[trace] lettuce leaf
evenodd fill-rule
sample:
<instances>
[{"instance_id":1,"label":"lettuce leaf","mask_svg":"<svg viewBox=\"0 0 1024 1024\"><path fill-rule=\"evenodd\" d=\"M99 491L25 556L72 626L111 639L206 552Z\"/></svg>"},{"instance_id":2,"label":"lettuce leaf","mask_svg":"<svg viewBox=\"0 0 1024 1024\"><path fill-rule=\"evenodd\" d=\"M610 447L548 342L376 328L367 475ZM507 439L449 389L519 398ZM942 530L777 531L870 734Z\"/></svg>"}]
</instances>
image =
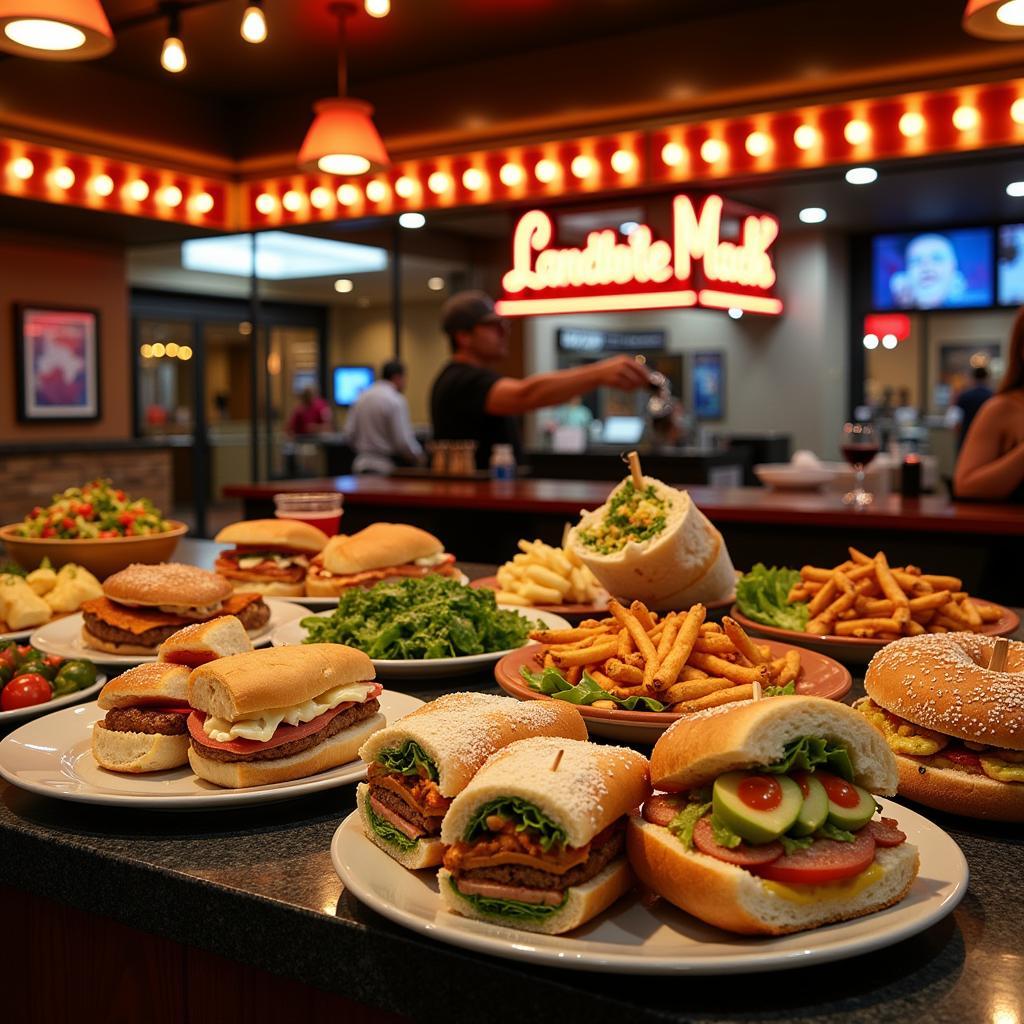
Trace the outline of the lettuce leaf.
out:
<instances>
[{"instance_id":1,"label":"lettuce leaf","mask_svg":"<svg viewBox=\"0 0 1024 1024\"><path fill-rule=\"evenodd\" d=\"M712 809L712 802L705 803L691 803L678 812L667 826L669 830L683 845L687 849L693 849L693 831L696 824L700 819Z\"/></svg>"},{"instance_id":2,"label":"lettuce leaf","mask_svg":"<svg viewBox=\"0 0 1024 1024\"><path fill-rule=\"evenodd\" d=\"M465 841L470 841L479 833L487 830L485 821L489 815L496 814L516 821L516 832L530 830L538 834L538 842L546 853L556 844L566 845L567 837L566 832L533 804L518 797L499 797L480 806L469 822L464 837Z\"/></svg>"},{"instance_id":3,"label":"lettuce leaf","mask_svg":"<svg viewBox=\"0 0 1024 1024\"><path fill-rule=\"evenodd\" d=\"M435 764L415 741L407 740L401 747L384 750L377 756L377 761L391 771L405 775L424 775L432 781L437 781L438 773Z\"/></svg>"},{"instance_id":4,"label":"lettuce leaf","mask_svg":"<svg viewBox=\"0 0 1024 1024\"><path fill-rule=\"evenodd\" d=\"M854 833L840 828L826 821L815 833L814 838L823 839L829 839L841 842L854 842L856 837Z\"/></svg>"},{"instance_id":5,"label":"lettuce leaf","mask_svg":"<svg viewBox=\"0 0 1024 1024\"><path fill-rule=\"evenodd\" d=\"M775 627L802 632L809 618L807 603L798 602L791 605L787 600L789 592L801 579L798 570L782 567L767 567L762 563L758 563L736 583L737 607L747 617L757 622Z\"/></svg>"},{"instance_id":6,"label":"lettuce leaf","mask_svg":"<svg viewBox=\"0 0 1024 1024\"><path fill-rule=\"evenodd\" d=\"M712 829L716 843L721 846L729 848L734 848L742 842L742 838L722 823L712 814L711 823Z\"/></svg>"},{"instance_id":7,"label":"lettuce leaf","mask_svg":"<svg viewBox=\"0 0 1024 1024\"><path fill-rule=\"evenodd\" d=\"M784 851L784 855L788 856L794 853L807 848L811 846L814 840L814 836L796 837L784 834L780 836L778 841L783 845Z\"/></svg>"},{"instance_id":8,"label":"lettuce leaf","mask_svg":"<svg viewBox=\"0 0 1024 1024\"><path fill-rule=\"evenodd\" d=\"M585 671L579 683L573 686L555 668L548 668L538 673L530 672L525 665L520 670L521 676L533 690L572 704L588 706L599 700L610 700L623 710L665 711L665 704L653 698L637 695L626 698L621 698L605 690Z\"/></svg>"},{"instance_id":9,"label":"lettuce leaf","mask_svg":"<svg viewBox=\"0 0 1024 1024\"><path fill-rule=\"evenodd\" d=\"M403 852L409 852L416 847L418 840L412 839L407 836L389 822L377 815L367 799L365 807L371 825L375 833L383 840L394 845Z\"/></svg>"},{"instance_id":10,"label":"lettuce leaf","mask_svg":"<svg viewBox=\"0 0 1024 1024\"><path fill-rule=\"evenodd\" d=\"M796 687L794 681L782 686L768 686L763 689L762 695L767 697L785 695L796 695Z\"/></svg>"},{"instance_id":11,"label":"lettuce leaf","mask_svg":"<svg viewBox=\"0 0 1024 1024\"><path fill-rule=\"evenodd\" d=\"M535 904L514 900L466 894L459 890L453 877L448 882L459 898L469 903L480 913L512 922L519 921L541 922L563 908L568 900L568 889L561 903L557 905Z\"/></svg>"},{"instance_id":12,"label":"lettuce leaf","mask_svg":"<svg viewBox=\"0 0 1024 1024\"><path fill-rule=\"evenodd\" d=\"M802 737L785 745L782 759L758 770L771 773L785 774L795 771L813 771L819 767L823 767L848 781L853 782L853 771L849 756L845 748L819 737Z\"/></svg>"}]
</instances>

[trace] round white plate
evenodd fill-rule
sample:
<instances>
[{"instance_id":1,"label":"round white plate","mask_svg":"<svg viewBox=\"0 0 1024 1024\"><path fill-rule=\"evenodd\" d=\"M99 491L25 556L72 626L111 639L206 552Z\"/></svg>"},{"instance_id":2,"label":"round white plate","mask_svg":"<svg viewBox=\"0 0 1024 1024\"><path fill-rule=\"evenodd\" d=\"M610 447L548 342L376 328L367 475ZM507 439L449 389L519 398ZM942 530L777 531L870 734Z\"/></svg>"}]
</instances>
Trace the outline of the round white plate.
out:
<instances>
[{"instance_id":1,"label":"round white plate","mask_svg":"<svg viewBox=\"0 0 1024 1024\"><path fill-rule=\"evenodd\" d=\"M883 799L883 814L894 816L920 854L920 872L907 897L894 907L850 921L778 938L734 935L706 925L661 899L648 909L633 892L583 927L563 936L545 936L467 919L443 910L434 871L408 871L364 837L357 812L348 816L335 833L331 849L333 863L347 890L375 911L398 924L451 944L506 958L569 969L642 974L686 973L700 975L764 972L847 958L890 945L925 929L951 912L967 891L968 865L953 839L919 814Z\"/></svg>"},{"instance_id":2,"label":"round white plate","mask_svg":"<svg viewBox=\"0 0 1024 1024\"><path fill-rule=\"evenodd\" d=\"M83 643L81 637L83 621L82 613L75 613L40 627L31 634L31 645L49 654L53 654L66 658L86 658L98 664L129 667L144 663L157 661L156 655L121 655L93 649ZM249 633L255 647L267 645L273 631L286 623L298 620L308 614L308 609L288 601L276 598L264 598L271 612L268 622L260 629Z\"/></svg>"},{"instance_id":3,"label":"round white plate","mask_svg":"<svg viewBox=\"0 0 1024 1024\"><path fill-rule=\"evenodd\" d=\"M0 727L21 721L49 714L58 709L78 703L98 694L107 681L107 676L98 671L96 682L90 687L56 698L44 703L24 708L7 711L0 711Z\"/></svg>"},{"instance_id":4,"label":"round white plate","mask_svg":"<svg viewBox=\"0 0 1024 1024\"><path fill-rule=\"evenodd\" d=\"M333 597L311 596L304 595L287 598L289 600L302 605L307 608L318 611L327 609L334 610L337 606L339 598L335 596ZM460 572L456 579L464 585L468 585L470 581L468 576Z\"/></svg>"},{"instance_id":5,"label":"round white plate","mask_svg":"<svg viewBox=\"0 0 1024 1024\"><path fill-rule=\"evenodd\" d=\"M36 626L24 629L0 633L0 640L13 640L18 641L27 640L31 635Z\"/></svg>"},{"instance_id":6,"label":"round white plate","mask_svg":"<svg viewBox=\"0 0 1024 1024\"><path fill-rule=\"evenodd\" d=\"M472 673L496 662L510 651L506 650L491 653L425 660L372 659L378 679L415 678L428 678ZM503 609L516 612L532 622L541 621L547 629L568 629L571 625L563 618L550 612L515 606L498 605ZM271 639L272 646L286 646L304 643L307 632L298 621L292 621L273 632ZM316 614L329 618L333 610Z\"/></svg>"},{"instance_id":7,"label":"round white plate","mask_svg":"<svg viewBox=\"0 0 1024 1024\"><path fill-rule=\"evenodd\" d=\"M134 775L107 771L96 763L91 754L91 725L106 715L95 702L65 709L22 726L0 741L0 776L13 785L41 795L78 802L163 810L200 810L273 802L364 780L367 766L360 760L302 779L243 789L223 789L195 776L188 766L165 771ZM388 726L425 703L417 698L386 690L378 699Z\"/></svg>"}]
</instances>

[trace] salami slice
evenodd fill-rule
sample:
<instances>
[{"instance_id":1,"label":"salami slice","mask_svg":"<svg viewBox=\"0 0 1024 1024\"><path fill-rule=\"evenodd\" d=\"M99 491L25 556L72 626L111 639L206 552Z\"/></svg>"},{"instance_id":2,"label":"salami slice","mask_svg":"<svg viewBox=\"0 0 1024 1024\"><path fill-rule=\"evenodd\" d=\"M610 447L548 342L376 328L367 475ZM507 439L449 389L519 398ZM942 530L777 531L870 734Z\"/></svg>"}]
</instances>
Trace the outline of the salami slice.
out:
<instances>
[{"instance_id":1,"label":"salami slice","mask_svg":"<svg viewBox=\"0 0 1024 1024\"><path fill-rule=\"evenodd\" d=\"M866 826L856 836L852 843L826 839L818 839L808 848L780 857L772 862L753 869L761 878L788 883L820 884L852 877L860 873L870 866L874 859L876 843Z\"/></svg>"},{"instance_id":2,"label":"salami slice","mask_svg":"<svg viewBox=\"0 0 1024 1024\"><path fill-rule=\"evenodd\" d=\"M643 819L651 823L661 826L667 826L681 809L686 806L687 800L686 795L678 794L656 794L649 798L643 806Z\"/></svg>"},{"instance_id":3,"label":"salami slice","mask_svg":"<svg viewBox=\"0 0 1024 1024\"><path fill-rule=\"evenodd\" d=\"M871 820L865 827L863 831L867 832L874 840L877 846L884 848L895 847L906 841L907 837L898 827L898 823L893 819L887 817L880 820Z\"/></svg>"},{"instance_id":4,"label":"salami slice","mask_svg":"<svg viewBox=\"0 0 1024 1024\"><path fill-rule=\"evenodd\" d=\"M747 868L762 867L766 866L782 857L784 852L781 843L776 841L759 845L754 845L743 842L732 848L719 845L715 840L710 817L706 816L698 821L693 832L693 841L696 848L701 852L724 862Z\"/></svg>"}]
</instances>

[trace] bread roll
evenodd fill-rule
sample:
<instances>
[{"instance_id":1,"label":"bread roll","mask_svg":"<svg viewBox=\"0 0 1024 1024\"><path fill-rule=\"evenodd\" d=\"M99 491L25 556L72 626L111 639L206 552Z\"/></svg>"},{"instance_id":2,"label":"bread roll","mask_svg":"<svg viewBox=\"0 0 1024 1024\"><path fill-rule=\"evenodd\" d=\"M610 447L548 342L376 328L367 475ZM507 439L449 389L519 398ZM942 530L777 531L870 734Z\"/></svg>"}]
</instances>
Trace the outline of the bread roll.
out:
<instances>
[{"instance_id":1,"label":"bread roll","mask_svg":"<svg viewBox=\"0 0 1024 1024\"><path fill-rule=\"evenodd\" d=\"M194 667L212 660L252 651L253 647L247 632L238 617L228 615L187 626L172 635L158 647L158 661Z\"/></svg>"},{"instance_id":2,"label":"bread roll","mask_svg":"<svg viewBox=\"0 0 1024 1024\"><path fill-rule=\"evenodd\" d=\"M99 707L104 710L148 704L158 704L161 700L171 704L188 704L188 693L189 669L181 665L162 663L147 663L131 669L107 683L101 690L97 702Z\"/></svg>"},{"instance_id":3,"label":"bread roll","mask_svg":"<svg viewBox=\"0 0 1024 1024\"><path fill-rule=\"evenodd\" d=\"M238 521L222 529L213 539L218 543L275 551L285 549L316 554L320 552L328 542L328 536L318 528L299 520L282 518Z\"/></svg>"},{"instance_id":4,"label":"bread roll","mask_svg":"<svg viewBox=\"0 0 1024 1024\"><path fill-rule=\"evenodd\" d=\"M354 535L334 537L322 552L324 568L335 575L348 575L370 570L401 565L441 553L444 549L439 539L423 530L405 524L375 523Z\"/></svg>"},{"instance_id":5,"label":"bread roll","mask_svg":"<svg viewBox=\"0 0 1024 1024\"><path fill-rule=\"evenodd\" d=\"M187 763L189 743L188 735L168 735L157 733L125 732L107 729L102 721L97 721L93 727L91 742L92 756L102 768L122 773L137 774L167 770L180 767Z\"/></svg>"}]
</instances>

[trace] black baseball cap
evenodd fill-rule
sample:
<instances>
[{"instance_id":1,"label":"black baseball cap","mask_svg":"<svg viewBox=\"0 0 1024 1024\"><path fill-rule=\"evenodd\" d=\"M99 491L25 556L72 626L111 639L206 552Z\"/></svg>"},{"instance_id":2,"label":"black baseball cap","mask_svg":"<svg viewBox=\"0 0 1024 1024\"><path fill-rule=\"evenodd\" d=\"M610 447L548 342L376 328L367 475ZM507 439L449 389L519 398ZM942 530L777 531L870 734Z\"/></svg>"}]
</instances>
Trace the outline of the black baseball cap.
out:
<instances>
[{"instance_id":1,"label":"black baseball cap","mask_svg":"<svg viewBox=\"0 0 1024 1024\"><path fill-rule=\"evenodd\" d=\"M445 333L452 335L461 330L471 330L480 323L504 323L504 318L496 312L493 299L482 291L468 290L454 294L446 301L441 312L441 326Z\"/></svg>"}]
</instances>

